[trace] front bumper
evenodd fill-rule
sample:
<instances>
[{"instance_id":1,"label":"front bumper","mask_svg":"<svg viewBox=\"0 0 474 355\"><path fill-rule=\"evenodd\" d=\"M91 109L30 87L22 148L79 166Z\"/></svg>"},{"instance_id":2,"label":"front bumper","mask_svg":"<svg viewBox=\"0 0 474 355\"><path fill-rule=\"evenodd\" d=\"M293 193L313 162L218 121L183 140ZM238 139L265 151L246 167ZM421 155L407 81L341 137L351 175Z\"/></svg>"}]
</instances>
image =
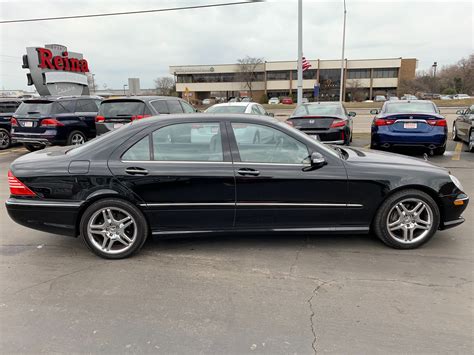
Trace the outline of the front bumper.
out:
<instances>
[{"instance_id":1,"label":"front bumper","mask_svg":"<svg viewBox=\"0 0 474 355\"><path fill-rule=\"evenodd\" d=\"M77 237L77 229L76 231L77 219L82 203L77 201L52 201L28 199L23 199L11 197L5 203L6 208L9 215L15 222L26 227L38 230L45 232L69 236Z\"/></svg>"},{"instance_id":2,"label":"front bumper","mask_svg":"<svg viewBox=\"0 0 474 355\"><path fill-rule=\"evenodd\" d=\"M452 195L444 196L441 199L442 204L441 205L442 219L438 229L443 230L455 227L463 223L465 220L461 215L465 210L469 203L469 197L464 193L460 193L456 195Z\"/></svg>"}]
</instances>

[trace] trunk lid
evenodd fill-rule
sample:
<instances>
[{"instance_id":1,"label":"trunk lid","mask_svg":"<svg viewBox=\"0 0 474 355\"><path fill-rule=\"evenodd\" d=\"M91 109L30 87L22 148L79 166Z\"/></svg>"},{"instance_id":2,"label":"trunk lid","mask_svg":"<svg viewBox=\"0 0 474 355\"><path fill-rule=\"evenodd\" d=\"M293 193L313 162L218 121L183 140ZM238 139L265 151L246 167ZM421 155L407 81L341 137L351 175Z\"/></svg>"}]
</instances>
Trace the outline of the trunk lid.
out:
<instances>
[{"instance_id":1,"label":"trunk lid","mask_svg":"<svg viewBox=\"0 0 474 355\"><path fill-rule=\"evenodd\" d=\"M334 120L340 120L341 118L337 116L306 116L302 117L293 117L288 120L292 122L294 127L301 130L326 130L330 128Z\"/></svg>"}]
</instances>

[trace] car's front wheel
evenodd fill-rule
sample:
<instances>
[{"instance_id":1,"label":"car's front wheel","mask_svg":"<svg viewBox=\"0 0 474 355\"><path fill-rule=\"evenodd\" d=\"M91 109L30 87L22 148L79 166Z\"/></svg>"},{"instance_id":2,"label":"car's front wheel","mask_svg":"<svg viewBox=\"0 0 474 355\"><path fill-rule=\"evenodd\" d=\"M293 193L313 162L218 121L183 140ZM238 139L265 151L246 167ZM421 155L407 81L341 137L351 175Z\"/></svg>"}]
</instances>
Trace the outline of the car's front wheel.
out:
<instances>
[{"instance_id":1,"label":"car's front wheel","mask_svg":"<svg viewBox=\"0 0 474 355\"><path fill-rule=\"evenodd\" d=\"M8 131L4 129L0 129L0 150L6 149L10 146L11 142L10 135Z\"/></svg>"},{"instance_id":2,"label":"car's front wheel","mask_svg":"<svg viewBox=\"0 0 474 355\"><path fill-rule=\"evenodd\" d=\"M88 247L96 254L104 258L111 259L118 259L127 257L138 251L143 245L147 237L148 231L147 221L139 209L134 205L123 200L110 198L110 199L99 200L88 207L81 218L80 227L81 236Z\"/></svg>"},{"instance_id":3,"label":"car's front wheel","mask_svg":"<svg viewBox=\"0 0 474 355\"><path fill-rule=\"evenodd\" d=\"M452 135L452 140L455 141L459 141L460 139L458 135L456 126L457 125L453 124Z\"/></svg>"},{"instance_id":4,"label":"car's front wheel","mask_svg":"<svg viewBox=\"0 0 474 355\"><path fill-rule=\"evenodd\" d=\"M470 152L474 152L474 130L471 130L469 135L469 139L468 148Z\"/></svg>"},{"instance_id":5,"label":"car's front wheel","mask_svg":"<svg viewBox=\"0 0 474 355\"><path fill-rule=\"evenodd\" d=\"M388 246L399 249L413 249L418 247L427 242L434 234L438 228L440 221L440 216L439 209L436 203L429 195L422 191L409 189L400 191L388 197L383 203L377 212L373 224L373 229L376 235Z\"/></svg>"}]
</instances>

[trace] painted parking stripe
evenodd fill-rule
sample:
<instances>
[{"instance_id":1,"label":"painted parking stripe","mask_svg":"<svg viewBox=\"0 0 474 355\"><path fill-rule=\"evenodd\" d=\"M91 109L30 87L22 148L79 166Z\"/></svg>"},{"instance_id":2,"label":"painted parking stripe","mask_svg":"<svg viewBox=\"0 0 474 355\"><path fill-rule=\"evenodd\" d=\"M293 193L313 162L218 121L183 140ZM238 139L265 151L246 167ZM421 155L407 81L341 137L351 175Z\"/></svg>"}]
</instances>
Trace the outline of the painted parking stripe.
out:
<instances>
[{"instance_id":1,"label":"painted parking stripe","mask_svg":"<svg viewBox=\"0 0 474 355\"><path fill-rule=\"evenodd\" d=\"M455 149L454 153L452 157L452 160L457 161L459 161L461 156L462 148L463 144L461 143L457 143Z\"/></svg>"}]
</instances>

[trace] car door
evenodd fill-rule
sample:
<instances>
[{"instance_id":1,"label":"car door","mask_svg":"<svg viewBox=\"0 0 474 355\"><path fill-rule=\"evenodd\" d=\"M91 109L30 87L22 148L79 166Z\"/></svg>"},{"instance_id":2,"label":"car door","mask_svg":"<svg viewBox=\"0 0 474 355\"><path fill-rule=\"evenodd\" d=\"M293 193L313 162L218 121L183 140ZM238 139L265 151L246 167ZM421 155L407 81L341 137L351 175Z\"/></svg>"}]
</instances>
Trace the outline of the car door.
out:
<instances>
[{"instance_id":1,"label":"car door","mask_svg":"<svg viewBox=\"0 0 474 355\"><path fill-rule=\"evenodd\" d=\"M261 228L284 229L305 228L326 230L343 223L347 199L347 177L345 169L341 161L335 157L326 157L328 164L316 170L309 170L309 156L314 150L314 146L309 146L297 135L292 135L280 127L273 124L253 123L235 121L227 123L236 179L236 228Z\"/></svg>"},{"instance_id":2,"label":"car door","mask_svg":"<svg viewBox=\"0 0 474 355\"><path fill-rule=\"evenodd\" d=\"M75 114L78 120L79 120L78 124L80 125L84 124L84 132L89 139L96 137L96 132L95 119L97 115L98 111L98 106L95 99L81 99L76 101Z\"/></svg>"},{"instance_id":3,"label":"car door","mask_svg":"<svg viewBox=\"0 0 474 355\"><path fill-rule=\"evenodd\" d=\"M467 108L463 113L459 121L459 134L463 140L468 141L469 141L469 130L471 126L470 115L470 108Z\"/></svg>"},{"instance_id":4,"label":"car door","mask_svg":"<svg viewBox=\"0 0 474 355\"><path fill-rule=\"evenodd\" d=\"M118 180L136 194L143 201L142 205L150 223L152 231L184 231L225 229L233 227L235 208L235 179L225 131L222 124L215 120L200 122L195 120L191 122L183 122L171 124L143 133L113 155L109 161L109 167Z\"/></svg>"}]
</instances>

